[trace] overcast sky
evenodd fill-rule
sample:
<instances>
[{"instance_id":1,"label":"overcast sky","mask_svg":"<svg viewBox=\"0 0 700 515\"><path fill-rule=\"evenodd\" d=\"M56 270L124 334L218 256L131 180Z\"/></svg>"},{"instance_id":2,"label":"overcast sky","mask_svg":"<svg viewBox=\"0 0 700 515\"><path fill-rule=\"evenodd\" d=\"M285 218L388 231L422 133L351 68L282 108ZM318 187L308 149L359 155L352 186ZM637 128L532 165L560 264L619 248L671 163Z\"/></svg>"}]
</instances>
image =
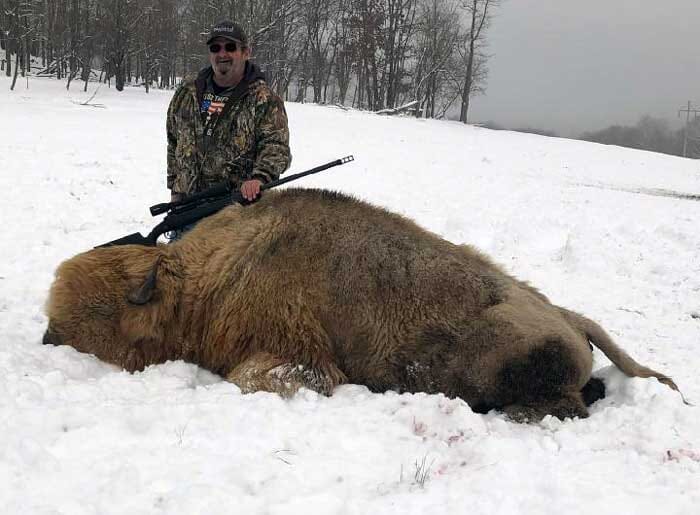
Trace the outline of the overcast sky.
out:
<instances>
[{"instance_id":1,"label":"overcast sky","mask_svg":"<svg viewBox=\"0 0 700 515\"><path fill-rule=\"evenodd\" d=\"M678 109L690 100L700 109L700 0L502 0L501 6L494 11L494 18L488 34L489 74L486 94L474 98L469 122L492 120L509 127L527 126L553 130L563 135L574 135L584 130L603 128L613 124L634 124L644 114L667 119L674 124L679 124Z\"/></svg>"}]
</instances>

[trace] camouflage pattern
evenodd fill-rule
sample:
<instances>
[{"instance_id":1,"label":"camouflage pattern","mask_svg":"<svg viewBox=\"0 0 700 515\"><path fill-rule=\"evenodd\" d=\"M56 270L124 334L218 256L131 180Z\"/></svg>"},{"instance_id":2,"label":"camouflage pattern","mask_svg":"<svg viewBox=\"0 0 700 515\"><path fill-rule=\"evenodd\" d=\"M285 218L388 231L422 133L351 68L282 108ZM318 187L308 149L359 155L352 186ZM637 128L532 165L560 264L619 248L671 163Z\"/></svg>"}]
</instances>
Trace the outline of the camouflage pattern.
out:
<instances>
[{"instance_id":1,"label":"camouflage pattern","mask_svg":"<svg viewBox=\"0 0 700 515\"><path fill-rule=\"evenodd\" d=\"M291 161L287 118L282 99L269 89L255 65L249 64L249 68L258 73L252 74L248 68L244 81L249 80L248 86L241 95L231 97L204 150L204 123L200 115L199 107L206 81L212 74L211 66L202 71L196 79L186 79L178 89L171 100L167 116L167 186L175 193L191 193L202 190L224 180L229 180L237 188L247 179L256 178L266 183L276 179L288 168Z\"/></svg>"}]
</instances>

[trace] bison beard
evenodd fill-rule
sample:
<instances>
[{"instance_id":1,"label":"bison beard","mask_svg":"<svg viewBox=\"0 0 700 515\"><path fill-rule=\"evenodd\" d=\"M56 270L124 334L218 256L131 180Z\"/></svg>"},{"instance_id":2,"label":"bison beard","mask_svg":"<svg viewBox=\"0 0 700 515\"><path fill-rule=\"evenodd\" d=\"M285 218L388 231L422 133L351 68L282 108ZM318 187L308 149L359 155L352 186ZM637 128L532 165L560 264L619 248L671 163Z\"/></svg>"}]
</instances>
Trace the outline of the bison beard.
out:
<instances>
[{"instance_id":1,"label":"bison beard","mask_svg":"<svg viewBox=\"0 0 700 515\"><path fill-rule=\"evenodd\" d=\"M498 408L518 419L538 419L549 413L558 417L587 416L586 404L602 396L600 381L591 380L592 358L589 341L599 347L622 371L631 376L654 377L675 389L670 378L640 365L621 350L597 324L580 315L551 304L543 294L507 274L474 248L449 243L405 218L338 193L300 189L271 193L249 207L232 206L205 220L176 244L155 247L127 246L95 249L70 259L59 266L46 308L50 320L44 343L62 343L132 371L169 360L182 359L200 365L237 384L245 392L264 390L290 395L302 386L329 395L335 386L347 382L365 385L374 391L440 392L463 399L479 413Z\"/></svg>"}]
</instances>

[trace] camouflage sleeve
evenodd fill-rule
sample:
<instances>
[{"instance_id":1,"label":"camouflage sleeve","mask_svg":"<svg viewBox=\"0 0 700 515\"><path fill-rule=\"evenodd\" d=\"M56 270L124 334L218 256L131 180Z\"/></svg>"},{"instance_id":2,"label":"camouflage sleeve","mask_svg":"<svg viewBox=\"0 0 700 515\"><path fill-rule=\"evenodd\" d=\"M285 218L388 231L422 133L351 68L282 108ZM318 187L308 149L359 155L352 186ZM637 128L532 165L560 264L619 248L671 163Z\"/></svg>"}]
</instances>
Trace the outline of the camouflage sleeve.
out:
<instances>
[{"instance_id":1,"label":"camouflage sleeve","mask_svg":"<svg viewBox=\"0 0 700 515\"><path fill-rule=\"evenodd\" d=\"M256 126L255 130L256 150L256 158L253 168L252 176L259 179L264 183L277 179L289 166L291 162L291 154L289 146L289 133L287 117L282 99L265 87L267 90L259 96L256 112Z\"/></svg>"},{"instance_id":2,"label":"camouflage sleeve","mask_svg":"<svg viewBox=\"0 0 700 515\"><path fill-rule=\"evenodd\" d=\"M184 87L180 86L176 91L171 100L168 108L166 122L167 146L167 188L171 190L176 177L178 173L178 169L176 159L177 133L176 114L178 109L182 102L182 95L186 93Z\"/></svg>"}]
</instances>

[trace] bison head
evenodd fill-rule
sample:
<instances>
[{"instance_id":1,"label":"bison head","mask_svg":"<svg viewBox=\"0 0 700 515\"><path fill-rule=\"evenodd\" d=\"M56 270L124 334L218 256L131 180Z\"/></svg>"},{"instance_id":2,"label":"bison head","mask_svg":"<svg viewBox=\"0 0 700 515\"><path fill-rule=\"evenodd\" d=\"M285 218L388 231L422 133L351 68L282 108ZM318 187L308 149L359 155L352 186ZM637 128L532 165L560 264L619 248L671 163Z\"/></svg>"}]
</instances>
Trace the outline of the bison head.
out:
<instances>
[{"instance_id":1,"label":"bison head","mask_svg":"<svg viewBox=\"0 0 700 515\"><path fill-rule=\"evenodd\" d=\"M147 365L165 360L163 345L167 338L167 329L175 310L172 277L158 279L159 269L170 268L164 264L163 249L126 246L92 250L74 257L61 264L57 271L46 306L49 323L43 340L44 344L69 345L81 352L93 354L100 359L120 366L130 371L141 370Z\"/></svg>"}]
</instances>

